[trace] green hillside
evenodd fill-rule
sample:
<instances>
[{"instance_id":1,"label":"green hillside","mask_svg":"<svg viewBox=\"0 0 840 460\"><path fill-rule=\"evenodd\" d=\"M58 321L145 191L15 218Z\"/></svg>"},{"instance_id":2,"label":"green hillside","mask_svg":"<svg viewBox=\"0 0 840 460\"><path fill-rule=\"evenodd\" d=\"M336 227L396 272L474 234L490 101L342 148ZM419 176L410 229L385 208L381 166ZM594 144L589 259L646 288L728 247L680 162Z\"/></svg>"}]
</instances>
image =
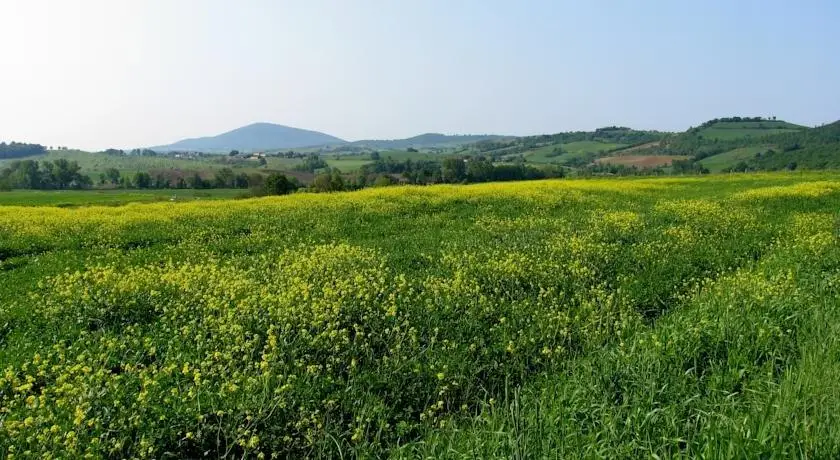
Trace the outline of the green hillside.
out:
<instances>
[{"instance_id":1,"label":"green hillside","mask_svg":"<svg viewBox=\"0 0 840 460\"><path fill-rule=\"evenodd\" d=\"M697 162L712 172L720 172L737 164L743 161L750 161L758 154L773 148L769 146L753 146L751 147L745 147L736 149L700 160Z\"/></svg>"},{"instance_id":2,"label":"green hillside","mask_svg":"<svg viewBox=\"0 0 840 460\"><path fill-rule=\"evenodd\" d=\"M187 171L220 169L227 166L216 160L225 159L222 157L187 159L170 156L113 155L97 152L87 152L75 150L52 150L43 155L32 156L23 159L46 161L54 161L60 159L65 159L69 161L76 161L81 167L83 173L95 176L111 168L115 168L125 173L132 173L141 171L160 170L183 170ZM16 160L0 160L0 168L1 168ZM251 167L257 166L256 160Z\"/></svg>"},{"instance_id":3,"label":"green hillside","mask_svg":"<svg viewBox=\"0 0 840 460\"><path fill-rule=\"evenodd\" d=\"M705 139L726 141L751 137L759 137L782 133L796 132L804 129L804 127L783 121L769 120L761 121L749 121L745 122L731 121L718 121L701 127L696 129L695 134Z\"/></svg>"},{"instance_id":4,"label":"green hillside","mask_svg":"<svg viewBox=\"0 0 840 460\"><path fill-rule=\"evenodd\" d=\"M825 126L792 133L778 135L771 138L773 142L779 148L767 152L751 161L750 165L755 168L765 170L781 169L789 166L812 169L840 168L840 121Z\"/></svg>"},{"instance_id":5,"label":"green hillside","mask_svg":"<svg viewBox=\"0 0 840 460\"><path fill-rule=\"evenodd\" d=\"M811 169L840 168L840 121L817 128L792 130L791 131L764 136L748 143L742 139L740 143L753 144L727 150L722 153L706 156L694 155L697 162L714 172L730 170L772 170L806 168Z\"/></svg>"},{"instance_id":6,"label":"green hillside","mask_svg":"<svg viewBox=\"0 0 840 460\"><path fill-rule=\"evenodd\" d=\"M567 166L579 166L592 163L595 159L626 147L636 146L660 140L666 133L636 130L628 128L611 126L590 131L567 132L548 135L531 136L493 141L483 141L472 145L469 149L465 149L464 153L489 157L499 161L523 161L527 163L560 165Z\"/></svg>"},{"instance_id":7,"label":"green hillside","mask_svg":"<svg viewBox=\"0 0 840 460\"><path fill-rule=\"evenodd\" d=\"M552 144L524 152L521 155L527 162L551 164L567 164L578 159L586 159L601 156L611 151L627 146L627 144L605 142L598 140L585 140L561 144Z\"/></svg>"}]
</instances>

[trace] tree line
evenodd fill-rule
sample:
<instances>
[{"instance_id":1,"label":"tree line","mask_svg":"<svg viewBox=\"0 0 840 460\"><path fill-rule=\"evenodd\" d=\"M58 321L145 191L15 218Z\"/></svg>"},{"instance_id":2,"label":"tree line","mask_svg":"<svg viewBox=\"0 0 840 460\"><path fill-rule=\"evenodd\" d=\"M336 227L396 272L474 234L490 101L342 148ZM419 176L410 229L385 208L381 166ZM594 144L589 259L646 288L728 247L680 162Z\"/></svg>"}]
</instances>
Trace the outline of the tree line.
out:
<instances>
[{"instance_id":1,"label":"tree line","mask_svg":"<svg viewBox=\"0 0 840 460\"><path fill-rule=\"evenodd\" d=\"M46 153L47 149L43 145L13 142L10 143L0 142L0 159L10 159L27 157Z\"/></svg>"},{"instance_id":2,"label":"tree line","mask_svg":"<svg viewBox=\"0 0 840 460\"><path fill-rule=\"evenodd\" d=\"M7 167L0 169L0 188L5 189L19 188L24 189L73 189L90 187L92 182L89 176L81 174L81 169L77 162L64 159L58 159L52 162L48 161L22 160L14 161Z\"/></svg>"}]
</instances>

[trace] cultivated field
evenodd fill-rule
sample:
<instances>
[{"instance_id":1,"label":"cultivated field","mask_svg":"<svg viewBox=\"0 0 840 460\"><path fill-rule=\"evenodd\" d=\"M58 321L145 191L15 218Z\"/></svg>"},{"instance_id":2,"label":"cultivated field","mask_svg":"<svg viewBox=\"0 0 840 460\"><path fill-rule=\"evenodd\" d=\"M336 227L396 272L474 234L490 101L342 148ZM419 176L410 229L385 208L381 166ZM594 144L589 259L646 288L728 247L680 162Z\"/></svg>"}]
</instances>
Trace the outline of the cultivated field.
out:
<instances>
[{"instance_id":1,"label":"cultivated field","mask_svg":"<svg viewBox=\"0 0 840 460\"><path fill-rule=\"evenodd\" d=\"M613 164L646 168L669 166L675 160L684 160L690 157L685 156L650 155L618 155L614 156L601 158L595 160L596 163L609 164Z\"/></svg>"},{"instance_id":2,"label":"cultivated field","mask_svg":"<svg viewBox=\"0 0 840 460\"><path fill-rule=\"evenodd\" d=\"M684 178L539 181L461 186L393 187L335 194L300 194L272 198L73 208L0 206L0 457L49 458L152 458L241 457L546 458L794 457L837 458L840 454L840 250L839 240L840 174L739 175Z\"/></svg>"}]
</instances>

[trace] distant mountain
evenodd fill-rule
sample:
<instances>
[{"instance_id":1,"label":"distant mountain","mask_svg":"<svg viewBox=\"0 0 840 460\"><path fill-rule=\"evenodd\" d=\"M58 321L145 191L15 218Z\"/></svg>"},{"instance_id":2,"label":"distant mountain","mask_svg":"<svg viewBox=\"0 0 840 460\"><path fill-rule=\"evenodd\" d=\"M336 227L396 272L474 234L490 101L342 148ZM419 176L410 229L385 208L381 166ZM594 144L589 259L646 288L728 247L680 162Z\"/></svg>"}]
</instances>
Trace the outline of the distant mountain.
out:
<instances>
[{"instance_id":1,"label":"distant mountain","mask_svg":"<svg viewBox=\"0 0 840 460\"><path fill-rule=\"evenodd\" d=\"M346 141L324 133L268 123L255 123L215 136L181 140L169 145L151 147L156 151L197 151L215 153L227 152L231 150L252 151L272 150L327 145L342 144Z\"/></svg>"},{"instance_id":2,"label":"distant mountain","mask_svg":"<svg viewBox=\"0 0 840 460\"><path fill-rule=\"evenodd\" d=\"M388 140L362 140L353 142L352 144L358 146L384 150L391 149L402 149L410 147L443 147L467 144L488 140L496 140L506 137L497 135L446 135L438 133L428 133L404 139Z\"/></svg>"}]
</instances>

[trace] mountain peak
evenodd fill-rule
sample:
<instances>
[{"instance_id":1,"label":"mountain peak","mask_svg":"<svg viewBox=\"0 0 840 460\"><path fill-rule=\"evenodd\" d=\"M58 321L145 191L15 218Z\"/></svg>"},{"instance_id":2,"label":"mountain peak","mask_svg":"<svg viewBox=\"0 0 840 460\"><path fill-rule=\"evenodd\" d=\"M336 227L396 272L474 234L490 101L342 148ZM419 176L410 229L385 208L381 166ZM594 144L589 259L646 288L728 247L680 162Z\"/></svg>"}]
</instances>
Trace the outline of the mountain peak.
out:
<instances>
[{"instance_id":1,"label":"mountain peak","mask_svg":"<svg viewBox=\"0 0 840 460\"><path fill-rule=\"evenodd\" d=\"M214 136L189 139L182 140L169 145L155 147L151 149L162 151L180 151L226 152L231 150L250 151L288 149L325 145L344 144L344 140L324 133L265 122L257 122Z\"/></svg>"}]
</instances>

